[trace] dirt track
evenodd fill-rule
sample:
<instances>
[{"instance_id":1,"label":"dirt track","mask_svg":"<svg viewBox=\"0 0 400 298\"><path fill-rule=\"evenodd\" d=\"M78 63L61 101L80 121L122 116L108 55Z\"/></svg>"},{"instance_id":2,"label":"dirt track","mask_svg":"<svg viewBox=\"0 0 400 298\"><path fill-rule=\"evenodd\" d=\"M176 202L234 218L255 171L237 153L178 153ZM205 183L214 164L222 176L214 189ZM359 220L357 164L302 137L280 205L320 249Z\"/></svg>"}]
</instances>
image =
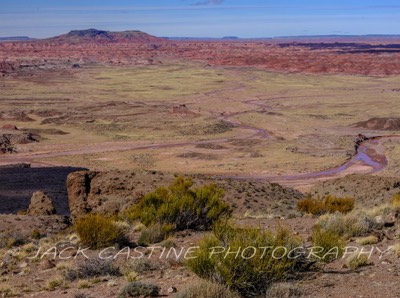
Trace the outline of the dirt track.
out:
<instances>
[{"instance_id":1,"label":"dirt track","mask_svg":"<svg viewBox=\"0 0 400 298\"><path fill-rule=\"evenodd\" d=\"M327 169L322 171L292 175L273 176L265 175L247 175L239 176L231 175L223 176L227 178L267 180L281 183L287 185L297 185L310 184L316 181L339 177L345 175L355 173L375 173L385 168L388 162L379 139L386 138L397 138L400 136L387 136L365 142L360 147L356 155L346 162L333 168ZM227 137L220 139L192 142L170 143L139 145L134 142L110 142L98 144L92 147L88 147L72 150L64 150L49 152L40 152L32 154L23 153L6 155L1 158L0 165L4 165L18 163L30 163L36 167L50 167L55 165L51 163L46 163L38 161L39 159L66 156L121 151L142 150L190 146L209 143L215 144L228 141ZM237 116L237 112L236 114L222 115L223 119L240 127L251 132L251 135L244 135L236 137L246 139L255 137L268 138L268 132L262 129L242 123L236 120L230 120L233 116ZM246 103L256 105L264 108L266 107L250 100Z\"/></svg>"}]
</instances>

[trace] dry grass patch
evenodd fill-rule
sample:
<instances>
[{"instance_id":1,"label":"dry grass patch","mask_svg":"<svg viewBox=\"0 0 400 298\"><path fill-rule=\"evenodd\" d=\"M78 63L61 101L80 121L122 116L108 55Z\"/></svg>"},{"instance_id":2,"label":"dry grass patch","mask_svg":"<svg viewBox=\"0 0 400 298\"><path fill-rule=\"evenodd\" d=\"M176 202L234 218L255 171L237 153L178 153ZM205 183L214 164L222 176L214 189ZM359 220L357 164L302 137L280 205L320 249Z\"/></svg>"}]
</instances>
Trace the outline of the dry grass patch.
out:
<instances>
[{"instance_id":1,"label":"dry grass patch","mask_svg":"<svg viewBox=\"0 0 400 298\"><path fill-rule=\"evenodd\" d=\"M354 270L358 268L370 265L372 265L372 263L369 259L367 255L355 253L347 258L346 261L346 265L348 269Z\"/></svg>"},{"instance_id":2,"label":"dry grass patch","mask_svg":"<svg viewBox=\"0 0 400 298\"><path fill-rule=\"evenodd\" d=\"M361 245L367 245L376 244L380 241L379 240L376 236L371 235L371 236L364 237L356 239L356 243L360 244Z\"/></svg>"},{"instance_id":3,"label":"dry grass patch","mask_svg":"<svg viewBox=\"0 0 400 298\"><path fill-rule=\"evenodd\" d=\"M66 282L62 278L58 277L50 280L46 283L45 289L48 291L53 291L57 289L62 287L63 288L67 288L68 286Z\"/></svg>"},{"instance_id":4,"label":"dry grass patch","mask_svg":"<svg viewBox=\"0 0 400 298\"><path fill-rule=\"evenodd\" d=\"M400 243L397 243L391 246L390 247L391 252L398 257L400 257Z\"/></svg>"},{"instance_id":5,"label":"dry grass patch","mask_svg":"<svg viewBox=\"0 0 400 298\"><path fill-rule=\"evenodd\" d=\"M298 201L297 208L300 212L308 214L319 215L327 213L332 213L339 212L344 214L348 213L354 209L355 201L353 198L340 198L332 196L328 196L323 199L318 198L314 198L308 195L305 199Z\"/></svg>"},{"instance_id":6,"label":"dry grass patch","mask_svg":"<svg viewBox=\"0 0 400 298\"><path fill-rule=\"evenodd\" d=\"M7 285L3 285L0 287L0 291L1 297L14 297L18 296L12 289L12 288Z\"/></svg>"},{"instance_id":7,"label":"dry grass patch","mask_svg":"<svg viewBox=\"0 0 400 298\"><path fill-rule=\"evenodd\" d=\"M91 286L91 285L88 280L79 280L77 284L78 289L83 289L90 288Z\"/></svg>"}]
</instances>

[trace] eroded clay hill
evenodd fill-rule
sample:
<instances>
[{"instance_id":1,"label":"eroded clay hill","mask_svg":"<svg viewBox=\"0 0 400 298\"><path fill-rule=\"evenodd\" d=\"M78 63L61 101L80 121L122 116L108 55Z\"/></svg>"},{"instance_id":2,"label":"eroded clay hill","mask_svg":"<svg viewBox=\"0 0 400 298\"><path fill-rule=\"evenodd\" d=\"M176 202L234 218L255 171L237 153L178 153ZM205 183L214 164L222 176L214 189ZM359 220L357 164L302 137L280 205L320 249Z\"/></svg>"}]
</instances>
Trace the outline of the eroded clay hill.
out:
<instances>
[{"instance_id":1,"label":"eroded clay hill","mask_svg":"<svg viewBox=\"0 0 400 298\"><path fill-rule=\"evenodd\" d=\"M354 125L355 127L359 127L368 129L377 130L396 131L400 130L400 118L395 117L391 117L381 118L375 117L365 121L359 122Z\"/></svg>"},{"instance_id":2,"label":"eroded clay hill","mask_svg":"<svg viewBox=\"0 0 400 298\"><path fill-rule=\"evenodd\" d=\"M90 29L73 31L67 34L48 39L35 41L6 42L0 43L0 74L6 74L25 70L66 66L70 67L79 64L91 62L98 63L128 65L161 63L165 61L173 60L200 61L210 65L227 66L253 66L262 67L272 71L316 73L353 74L380 76L400 74L400 42L393 40L389 43L380 43L375 40L358 42L334 42L317 40L307 43L299 43L285 40L277 41L262 41L258 40L240 41L172 41L157 37L138 31L113 32Z\"/></svg>"}]
</instances>

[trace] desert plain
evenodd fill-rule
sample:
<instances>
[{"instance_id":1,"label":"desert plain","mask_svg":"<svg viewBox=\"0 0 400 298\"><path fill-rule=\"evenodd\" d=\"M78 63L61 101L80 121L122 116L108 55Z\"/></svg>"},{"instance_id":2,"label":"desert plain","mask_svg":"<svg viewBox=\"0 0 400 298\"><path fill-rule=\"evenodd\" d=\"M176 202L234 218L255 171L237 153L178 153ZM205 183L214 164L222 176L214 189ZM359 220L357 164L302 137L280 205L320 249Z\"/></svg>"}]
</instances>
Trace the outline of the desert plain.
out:
<instances>
[{"instance_id":1,"label":"desert plain","mask_svg":"<svg viewBox=\"0 0 400 298\"><path fill-rule=\"evenodd\" d=\"M173 182L177 176L191 177L196 186L214 182L225 190L224 201L233 209L233 219L238 225L267 228L283 225L307 243L317 222L321 221L318 215L303 214L297 204L309 194L322 199L327 196L350 197L355 200L354 213L382 224L346 238L347 244L372 249L378 246L384 251L399 244L400 220L391 200L400 190L400 100L399 40L362 39L350 42L341 40L318 40L172 41L135 31L123 34L90 30L76 31L47 40L6 42L0 44L0 165L1 246L3 259L0 263L0 293L5 297L116 297L121 287L133 280L152 283L160 287L160 295L174 297L199 278L179 260L154 260L132 265L132 273L67 279L64 272L79 265L79 259L66 262L57 258L27 259L28 254L45 245L79 245L73 222L91 212L115 217L139 202L145 194ZM375 251L369 263L359 268L350 268L343 257L324 265L318 264L299 278L290 278L278 289L257 297L395 297L400 295L398 286L399 256L397 245L397 253L386 253L382 258ZM171 235L160 244L174 247L189 247L209 232L188 229ZM55 214L35 214L32 193L44 190L55 207ZM129 239L136 244L143 228L129 222ZM363 245L359 238L373 236L377 240ZM124 261L122 257L114 262L122 269ZM25 239L10 244L12 237ZM40 236L32 237L36 230Z\"/></svg>"}]
</instances>

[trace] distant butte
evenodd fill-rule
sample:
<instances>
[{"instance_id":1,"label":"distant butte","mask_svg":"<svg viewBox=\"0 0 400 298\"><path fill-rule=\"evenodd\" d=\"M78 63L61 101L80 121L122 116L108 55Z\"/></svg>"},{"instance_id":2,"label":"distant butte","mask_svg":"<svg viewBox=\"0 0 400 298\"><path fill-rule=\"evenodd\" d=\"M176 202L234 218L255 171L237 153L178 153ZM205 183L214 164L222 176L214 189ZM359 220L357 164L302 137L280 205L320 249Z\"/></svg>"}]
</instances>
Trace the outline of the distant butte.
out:
<instances>
[{"instance_id":1,"label":"distant butte","mask_svg":"<svg viewBox=\"0 0 400 298\"><path fill-rule=\"evenodd\" d=\"M94 43L112 43L143 42L161 42L166 40L137 30L135 30L118 32L106 31L94 29L88 29L86 30L73 30L66 34L46 39L45 41L68 43L95 42Z\"/></svg>"}]
</instances>

